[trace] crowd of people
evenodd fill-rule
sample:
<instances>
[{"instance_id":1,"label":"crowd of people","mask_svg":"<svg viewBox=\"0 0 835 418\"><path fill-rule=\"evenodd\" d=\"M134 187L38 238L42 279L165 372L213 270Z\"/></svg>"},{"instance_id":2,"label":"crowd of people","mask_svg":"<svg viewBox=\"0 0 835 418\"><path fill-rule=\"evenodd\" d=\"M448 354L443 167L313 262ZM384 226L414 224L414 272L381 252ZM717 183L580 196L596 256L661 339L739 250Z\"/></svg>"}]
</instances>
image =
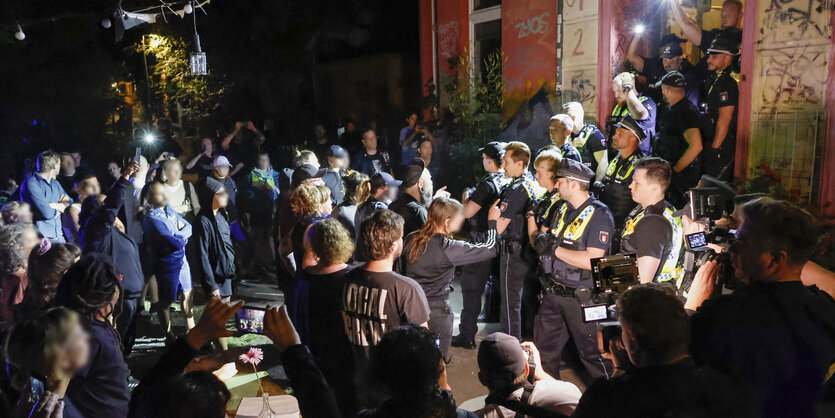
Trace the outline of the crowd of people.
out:
<instances>
[{"instance_id":1,"label":"crowd of people","mask_svg":"<svg viewBox=\"0 0 835 418\"><path fill-rule=\"evenodd\" d=\"M40 152L32 174L5 182L0 245L2 335L6 365L0 384L1 410L22 417L223 417L231 395L223 384L208 372L183 372L199 350L227 350L227 322L243 304L236 292L237 281L275 277L285 306L267 308L263 329L279 351L304 417L403 417L814 416L835 401L835 276L810 260L819 248L819 224L810 214L790 203L759 195L735 195L726 180L731 176L737 95L733 78L741 4L730 0L723 5L721 31L693 32L685 16L676 14L690 41L707 53L705 64L690 65L683 59L679 39L664 45L658 58L637 57L634 40L627 58L658 96L640 95L634 73L614 77L615 106L602 131L585 119L582 103L569 102L551 119L548 134L553 144L533 152L526 143L489 141L479 151L485 176L457 199L438 182L437 137L413 112L399 134L399 160L379 144L378 129L349 123L338 139L329 138L323 125L294 154L289 167L273 168L266 138L251 121L237 122L227 136L199 140L199 152L189 156L168 143L110 163L100 177L78 152ZM588 321L582 314L599 288L594 279L594 260L618 255L633 256L639 283L610 297L617 325ZM459 409L446 375L453 348L477 349L478 380L489 392L482 410ZM125 360L131 352L140 317L154 315L166 341L165 353L137 385ZM702 216L689 201L688 190L708 186L726 202L716 219ZM689 246L686 237L720 226L733 231L730 245ZM476 341L483 302L501 329ZM188 332L176 336L170 306L179 302ZM583 391L560 377L566 366L575 369L588 387ZM450 303L453 282L461 289L463 309L456 313ZM199 320L195 320L195 290L209 300Z\"/></svg>"}]
</instances>

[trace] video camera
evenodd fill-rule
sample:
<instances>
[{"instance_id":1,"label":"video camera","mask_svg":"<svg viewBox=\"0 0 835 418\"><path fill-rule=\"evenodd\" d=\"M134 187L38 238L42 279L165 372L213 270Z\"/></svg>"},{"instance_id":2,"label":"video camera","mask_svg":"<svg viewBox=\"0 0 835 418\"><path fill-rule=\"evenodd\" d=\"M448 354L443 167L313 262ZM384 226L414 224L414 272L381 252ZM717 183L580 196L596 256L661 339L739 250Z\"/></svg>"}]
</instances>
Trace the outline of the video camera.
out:
<instances>
[{"instance_id":1,"label":"video camera","mask_svg":"<svg viewBox=\"0 0 835 418\"><path fill-rule=\"evenodd\" d=\"M617 317L613 307L618 295L624 292L630 287L640 283L637 265L637 256L633 254L627 254L591 259L593 283L593 289L585 294L581 293L577 295L582 307L584 322L596 322L613 320Z\"/></svg>"}]
</instances>

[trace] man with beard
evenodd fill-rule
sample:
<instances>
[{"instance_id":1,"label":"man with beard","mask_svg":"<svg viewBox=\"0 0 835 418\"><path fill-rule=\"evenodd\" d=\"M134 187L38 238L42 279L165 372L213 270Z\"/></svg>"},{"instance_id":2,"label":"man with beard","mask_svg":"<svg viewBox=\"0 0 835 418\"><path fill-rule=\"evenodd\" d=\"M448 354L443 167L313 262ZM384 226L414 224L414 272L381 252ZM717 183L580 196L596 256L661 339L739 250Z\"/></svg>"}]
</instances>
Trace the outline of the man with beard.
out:
<instances>
[{"instance_id":1,"label":"man with beard","mask_svg":"<svg viewBox=\"0 0 835 418\"><path fill-rule=\"evenodd\" d=\"M416 158L405 168L403 181L400 187L402 194L388 208L394 212L404 217L404 237L420 229L427 220L427 208L433 199L433 184L430 173L421 158ZM437 196L449 197L449 193L445 191L445 187L437 191Z\"/></svg>"}]
</instances>

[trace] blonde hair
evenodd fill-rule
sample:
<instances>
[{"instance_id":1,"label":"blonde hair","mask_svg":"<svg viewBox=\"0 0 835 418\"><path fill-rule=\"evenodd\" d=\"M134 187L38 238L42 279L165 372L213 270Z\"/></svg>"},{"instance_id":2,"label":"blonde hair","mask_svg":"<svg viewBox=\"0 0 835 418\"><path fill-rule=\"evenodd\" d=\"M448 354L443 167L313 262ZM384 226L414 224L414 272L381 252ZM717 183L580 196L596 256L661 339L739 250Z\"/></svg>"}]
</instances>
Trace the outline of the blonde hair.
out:
<instances>
[{"instance_id":1,"label":"blonde hair","mask_svg":"<svg viewBox=\"0 0 835 418\"><path fill-rule=\"evenodd\" d=\"M314 215L320 213L320 208L326 201L330 199L330 191L326 186L318 185L301 185L291 192L289 203L291 209L293 213L300 217Z\"/></svg>"},{"instance_id":2,"label":"blonde hair","mask_svg":"<svg viewBox=\"0 0 835 418\"><path fill-rule=\"evenodd\" d=\"M319 264L323 266L330 266L345 263L350 259L354 252L355 246L347 229L338 220L331 218L326 218L313 223L307 233L307 237L311 250L319 260Z\"/></svg>"},{"instance_id":3,"label":"blonde hair","mask_svg":"<svg viewBox=\"0 0 835 418\"><path fill-rule=\"evenodd\" d=\"M52 375L55 359L62 347L67 341L74 328L80 324L80 318L78 313L69 309L58 307L46 311L35 317L18 321L11 331L6 342L5 351L8 363L14 366L16 371L13 375L14 384L21 388L30 376L37 377L48 377Z\"/></svg>"},{"instance_id":4,"label":"blonde hair","mask_svg":"<svg viewBox=\"0 0 835 418\"><path fill-rule=\"evenodd\" d=\"M371 191L370 179L367 175L358 171L356 171L349 174L343 178L346 190L345 191L345 202L352 205L358 205L364 203L369 198Z\"/></svg>"},{"instance_id":5,"label":"blonde hair","mask_svg":"<svg viewBox=\"0 0 835 418\"><path fill-rule=\"evenodd\" d=\"M546 164L546 169L550 174L551 172L555 178L561 164L562 158L562 154L554 150L549 149L543 151L539 153L534 162L534 167L536 167L542 163Z\"/></svg>"},{"instance_id":6,"label":"blonde hair","mask_svg":"<svg viewBox=\"0 0 835 418\"><path fill-rule=\"evenodd\" d=\"M408 256L410 262L415 262L419 256L426 252L430 239L435 235L435 231L444 227L446 220L450 219L463 210L463 205L455 199L447 198L435 198L428 209L427 221L420 230L413 234L410 241L411 245Z\"/></svg>"}]
</instances>

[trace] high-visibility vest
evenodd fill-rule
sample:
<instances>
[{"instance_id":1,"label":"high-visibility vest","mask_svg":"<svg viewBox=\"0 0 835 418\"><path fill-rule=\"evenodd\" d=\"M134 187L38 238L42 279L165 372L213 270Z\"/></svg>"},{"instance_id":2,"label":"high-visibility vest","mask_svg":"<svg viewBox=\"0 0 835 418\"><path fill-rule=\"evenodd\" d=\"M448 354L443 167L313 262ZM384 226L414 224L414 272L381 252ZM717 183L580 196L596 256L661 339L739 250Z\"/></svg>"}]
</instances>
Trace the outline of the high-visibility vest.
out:
<instances>
[{"instance_id":1,"label":"high-visibility vest","mask_svg":"<svg viewBox=\"0 0 835 418\"><path fill-rule=\"evenodd\" d=\"M680 251L683 245L683 229L680 219L674 216L674 209L668 203L661 215L669 222L672 228L672 240L670 252L665 260L662 260L663 265L661 271L654 280L658 282L667 282L673 280L678 280L683 273L683 269L678 264ZM634 233L635 228L638 223L646 214L646 208L627 220L622 235L622 242L626 240L628 236Z\"/></svg>"}]
</instances>

